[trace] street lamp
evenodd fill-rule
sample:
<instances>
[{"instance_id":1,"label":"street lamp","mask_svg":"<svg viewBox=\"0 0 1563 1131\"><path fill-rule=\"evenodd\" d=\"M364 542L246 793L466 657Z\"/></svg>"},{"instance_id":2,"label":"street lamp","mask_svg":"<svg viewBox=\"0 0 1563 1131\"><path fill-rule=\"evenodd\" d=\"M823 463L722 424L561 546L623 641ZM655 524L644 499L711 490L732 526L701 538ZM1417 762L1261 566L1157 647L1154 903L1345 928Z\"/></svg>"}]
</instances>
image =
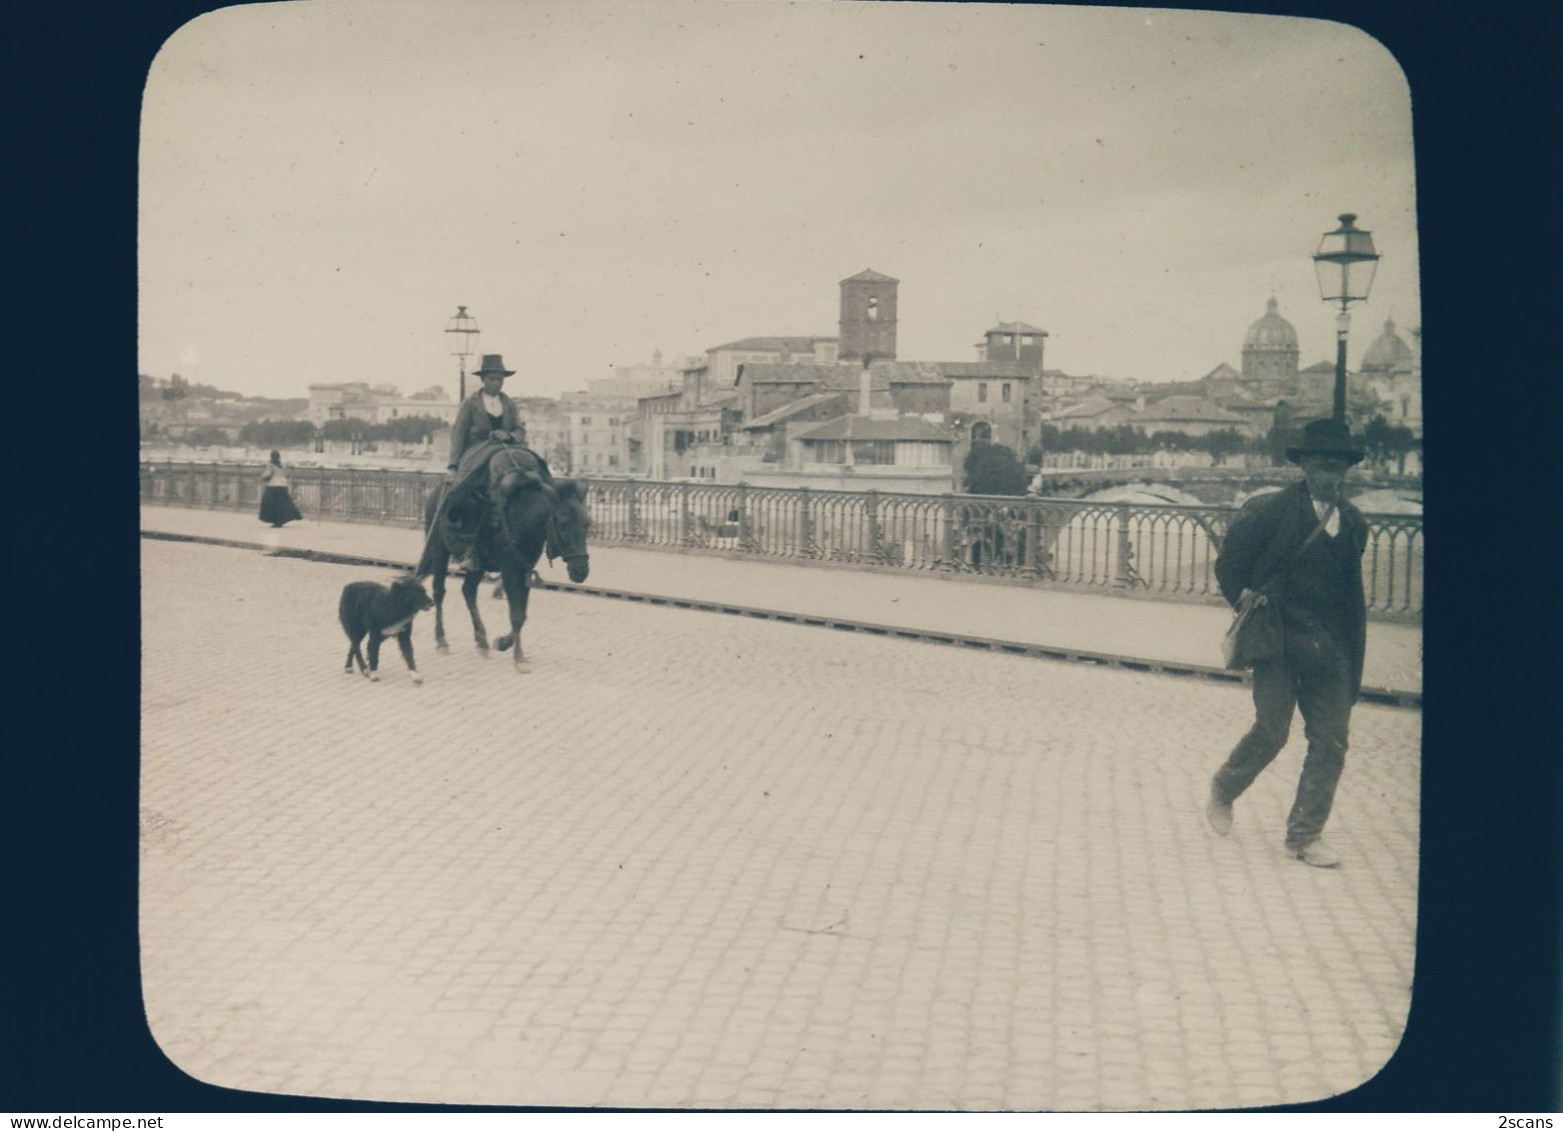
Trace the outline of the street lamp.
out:
<instances>
[{"instance_id":1,"label":"street lamp","mask_svg":"<svg viewBox=\"0 0 1563 1131\"><path fill-rule=\"evenodd\" d=\"M456 313L450 321L444 332L457 335L454 341L456 345L452 353L459 358L459 390L458 403L465 401L465 361L474 351L473 341L480 332L476 322L467 312L465 305L459 305Z\"/></svg>"},{"instance_id":2,"label":"street lamp","mask_svg":"<svg viewBox=\"0 0 1563 1131\"><path fill-rule=\"evenodd\" d=\"M1346 424L1346 374L1347 338L1350 324L1349 303L1367 300L1379 257L1375 249L1370 232L1355 228L1356 214L1346 213L1339 216L1340 227L1325 234L1314 257L1322 301L1340 303L1340 312L1337 318L1337 354L1332 418L1339 423Z\"/></svg>"}]
</instances>

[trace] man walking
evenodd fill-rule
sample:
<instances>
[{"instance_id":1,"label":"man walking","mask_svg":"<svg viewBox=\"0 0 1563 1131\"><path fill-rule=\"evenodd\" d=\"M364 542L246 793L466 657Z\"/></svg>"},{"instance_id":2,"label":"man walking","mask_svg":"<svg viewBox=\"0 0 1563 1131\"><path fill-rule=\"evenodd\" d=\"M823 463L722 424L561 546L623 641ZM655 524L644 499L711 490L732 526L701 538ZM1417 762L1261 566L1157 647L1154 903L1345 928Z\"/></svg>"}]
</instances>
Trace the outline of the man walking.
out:
<instances>
[{"instance_id":1,"label":"man walking","mask_svg":"<svg viewBox=\"0 0 1563 1131\"><path fill-rule=\"evenodd\" d=\"M1360 564L1367 540L1366 520L1341 494L1346 471L1363 459L1344 424L1327 418L1305 426L1302 445L1287 450L1287 459L1302 466L1303 480L1278 492L1250 501L1234 521L1221 544L1214 572L1224 598L1235 607L1245 590L1263 588L1270 602L1279 604L1284 631L1283 653L1277 658L1255 663L1252 688L1256 720L1212 779L1205 815L1213 830L1224 837L1232 829L1233 803L1285 746L1294 709L1301 709L1308 747L1284 838L1288 855L1314 867L1336 868L1341 862L1320 838L1332 806L1347 747L1350 711L1360 690L1366 633L1366 612Z\"/></svg>"}]
</instances>

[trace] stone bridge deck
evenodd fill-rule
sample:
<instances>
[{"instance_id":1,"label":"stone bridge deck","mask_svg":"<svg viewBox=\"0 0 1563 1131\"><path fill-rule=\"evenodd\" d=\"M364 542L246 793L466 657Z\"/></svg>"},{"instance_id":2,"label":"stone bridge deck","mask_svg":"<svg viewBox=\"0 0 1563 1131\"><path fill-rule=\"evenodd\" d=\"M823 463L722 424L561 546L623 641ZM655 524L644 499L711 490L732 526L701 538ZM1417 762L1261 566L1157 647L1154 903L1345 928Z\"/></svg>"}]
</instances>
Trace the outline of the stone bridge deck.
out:
<instances>
[{"instance_id":1,"label":"stone bridge deck","mask_svg":"<svg viewBox=\"0 0 1563 1131\"><path fill-rule=\"evenodd\" d=\"M838 617L902 628L1133 657L1151 663L1220 668L1219 644L1231 615L1220 606L1161 601L1145 595L1121 596L1015 586L963 576L870 572L837 565L726 558L711 554L593 545L591 586L687 600L764 607L804 616ZM382 559L411 565L419 555L422 536L414 530L360 523L304 521L273 532L247 513L164 506L141 508L142 530ZM1389 700L1401 696L1415 701L1421 690L1421 626L1371 621L1363 682ZM562 567L543 568L544 579L566 584Z\"/></svg>"},{"instance_id":2,"label":"stone bridge deck","mask_svg":"<svg viewBox=\"0 0 1563 1131\"><path fill-rule=\"evenodd\" d=\"M176 1065L225 1087L397 1101L724 1108L1179 1109L1309 1102L1362 1084L1393 1054L1408 1012L1416 914L1419 712L1362 704L1331 833L1347 865L1324 873L1285 859L1280 839L1301 752L1296 740L1239 804L1232 837L1211 836L1199 809L1210 772L1250 715L1243 687L539 591L527 631L531 675L465 648L460 609L450 655L435 654L427 622L416 629L424 685L414 686L391 653L379 685L340 673L345 644L333 616L341 585L385 571L273 557L232 547L143 542L142 959L150 1029ZM825 588L835 573L794 569Z\"/></svg>"}]
</instances>

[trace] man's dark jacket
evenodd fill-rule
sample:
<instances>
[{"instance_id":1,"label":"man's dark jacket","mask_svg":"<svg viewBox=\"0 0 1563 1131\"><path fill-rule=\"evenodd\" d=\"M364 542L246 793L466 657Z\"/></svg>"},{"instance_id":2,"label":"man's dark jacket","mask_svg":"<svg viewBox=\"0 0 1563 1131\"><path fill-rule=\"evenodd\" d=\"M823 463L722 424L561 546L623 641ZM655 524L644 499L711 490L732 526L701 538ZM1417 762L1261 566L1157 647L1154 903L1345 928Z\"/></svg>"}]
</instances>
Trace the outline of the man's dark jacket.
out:
<instances>
[{"instance_id":1,"label":"man's dark jacket","mask_svg":"<svg viewBox=\"0 0 1563 1131\"><path fill-rule=\"evenodd\" d=\"M1319 521L1304 480L1282 490L1250 501L1239 512L1222 541L1214 570L1223 597L1235 607L1244 588L1268 588L1278 573L1287 569ZM1350 598L1343 614L1353 697L1360 691L1366 635L1365 598L1360 567L1352 571L1348 580ZM1360 511L1344 499L1339 505L1340 531L1336 538L1345 540L1351 561L1359 563L1367 541L1367 524ZM1276 588L1284 607L1284 586Z\"/></svg>"}]
</instances>

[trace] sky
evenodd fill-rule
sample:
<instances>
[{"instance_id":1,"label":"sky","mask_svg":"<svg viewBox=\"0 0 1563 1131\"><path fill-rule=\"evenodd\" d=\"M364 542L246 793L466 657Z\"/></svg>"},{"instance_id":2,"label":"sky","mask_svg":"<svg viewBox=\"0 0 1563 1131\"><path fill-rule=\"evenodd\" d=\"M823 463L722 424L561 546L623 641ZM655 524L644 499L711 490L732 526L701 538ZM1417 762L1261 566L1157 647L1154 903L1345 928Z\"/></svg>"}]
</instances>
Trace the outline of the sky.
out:
<instances>
[{"instance_id":1,"label":"sky","mask_svg":"<svg viewBox=\"0 0 1563 1131\"><path fill-rule=\"evenodd\" d=\"M1403 335L1420 324L1410 93L1398 63L1378 41L1347 25L1289 17L1063 6L750 0L297 0L208 11L175 31L151 65L143 98L139 236L139 370L260 396L305 397L309 383L363 380L411 391L458 384L449 321L463 304L481 329L476 352L503 354L509 394L555 396L661 353L668 364L745 336L836 336L840 280L869 268L898 279L898 355L902 360L973 361L983 333L1000 321L1024 321L1048 331L1046 366L1126 381L1190 380L1239 359L1243 335L1273 294L1300 337L1301 365L1334 360L1334 308L1321 302L1311 256L1340 213L1355 212L1383 255L1369 302L1352 307L1351 364L1392 317Z\"/></svg>"}]
</instances>

